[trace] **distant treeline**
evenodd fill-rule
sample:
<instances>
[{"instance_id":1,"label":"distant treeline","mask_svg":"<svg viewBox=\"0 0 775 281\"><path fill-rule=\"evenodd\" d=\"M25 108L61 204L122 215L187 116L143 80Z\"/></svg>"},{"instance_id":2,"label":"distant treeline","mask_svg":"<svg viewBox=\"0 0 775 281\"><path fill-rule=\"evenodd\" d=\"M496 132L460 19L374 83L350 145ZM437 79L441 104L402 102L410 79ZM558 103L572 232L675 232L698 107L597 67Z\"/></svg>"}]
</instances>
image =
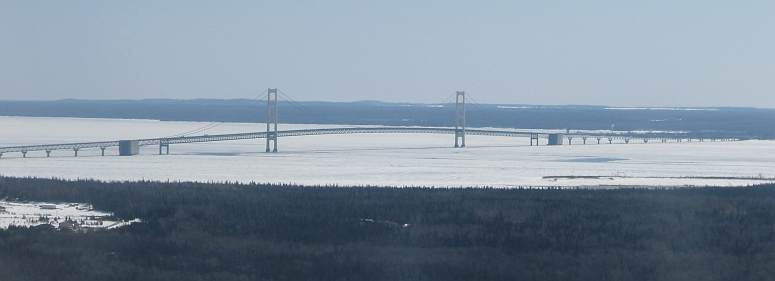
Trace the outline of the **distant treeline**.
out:
<instances>
[{"instance_id":1,"label":"distant treeline","mask_svg":"<svg viewBox=\"0 0 775 281\"><path fill-rule=\"evenodd\" d=\"M647 130L692 131L695 135L748 137L753 138L775 138L775 109L733 108L715 108L700 110L649 110L643 109L613 110L598 106L506 106L471 104L468 108L468 125L475 127L578 129L611 129L612 124L616 130ZM13 116L76 117L152 119L171 121L263 122L265 117L265 104L257 100L126 100L110 101L62 100L58 101L0 101L0 115ZM420 104L405 104L370 102L339 103L331 102L280 102L280 121L287 123L347 124L384 125L452 126L454 118L454 105L447 104L443 107L436 107Z\"/></svg>"},{"instance_id":2,"label":"distant treeline","mask_svg":"<svg viewBox=\"0 0 775 281\"><path fill-rule=\"evenodd\" d=\"M0 279L9 281L24 280L373 280L622 280L773 280L775 266L775 186L657 190L635 189L607 190L536 190L393 188L360 187L356 188L180 183L136 182L111 183L36 179L0 178L0 198L15 200L90 202L98 209L109 210L124 219L141 218L145 222L116 231L81 234L48 230L15 228L0 232Z\"/></svg>"}]
</instances>

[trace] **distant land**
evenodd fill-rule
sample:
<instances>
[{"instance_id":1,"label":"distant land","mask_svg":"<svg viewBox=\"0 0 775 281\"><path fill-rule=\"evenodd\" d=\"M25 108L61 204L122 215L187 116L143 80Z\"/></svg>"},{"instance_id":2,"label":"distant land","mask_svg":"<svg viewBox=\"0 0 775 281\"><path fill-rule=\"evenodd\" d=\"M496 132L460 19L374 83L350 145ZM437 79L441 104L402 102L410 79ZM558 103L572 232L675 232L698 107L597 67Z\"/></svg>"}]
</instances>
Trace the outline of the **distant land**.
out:
<instances>
[{"instance_id":1,"label":"distant land","mask_svg":"<svg viewBox=\"0 0 775 281\"><path fill-rule=\"evenodd\" d=\"M468 104L467 109L467 121L469 127L490 127L536 129L540 128L597 130L608 129L623 131L637 130L688 131L697 134L769 139L775 137L775 109L728 107L697 108L675 107L620 107L572 105ZM183 100L157 99L135 100L80 100L68 99L52 101L0 101L0 115L7 116L148 119L171 121L252 122L263 122L265 117L265 103L259 100L241 99L205 99ZM388 103L375 101L341 102L312 102L280 101L280 119L282 123L335 124L410 126L452 126L455 104Z\"/></svg>"}]
</instances>

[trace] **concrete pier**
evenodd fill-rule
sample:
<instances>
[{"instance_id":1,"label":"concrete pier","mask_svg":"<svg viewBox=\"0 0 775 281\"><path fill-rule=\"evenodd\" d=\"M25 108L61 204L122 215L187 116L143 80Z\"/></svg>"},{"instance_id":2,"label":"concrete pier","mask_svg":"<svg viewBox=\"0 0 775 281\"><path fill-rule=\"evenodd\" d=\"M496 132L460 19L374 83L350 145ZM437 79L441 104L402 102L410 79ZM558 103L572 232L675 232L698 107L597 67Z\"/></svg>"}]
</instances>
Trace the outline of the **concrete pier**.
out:
<instances>
[{"instance_id":1,"label":"concrete pier","mask_svg":"<svg viewBox=\"0 0 775 281\"><path fill-rule=\"evenodd\" d=\"M166 143L160 142L159 147L159 155L163 155L164 150L166 149L166 154L169 155L170 153L170 144Z\"/></svg>"},{"instance_id":2,"label":"concrete pier","mask_svg":"<svg viewBox=\"0 0 775 281\"><path fill-rule=\"evenodd\" d=\"M552 146L561 145L563 144L563 135L561 134L549 134L548 137L548 145Z\"/></svg>"},{"instance_id":3,"label":"concrete pier","mask_svg":"<svg viewBox=\"0 0 775 281\"><path fill-rule=\"evenodd\" d=\"M119 141L119 155L122 156L130 156L139 154L139 141L135 140L123 140Z\"/></svg>"},{"instance_id":4,"label":"concrete pier","mask_svg":"<svg viewBox=\"0 0 775 281\"><path fill-rule=\"evenodd\" d=\"M466 132L466 111L465 106L466 102L465 91L456 91L456 110L455 133L455 137L454 148L461 148L466 146L465 142Z\"/></svg>"}]
</instances>

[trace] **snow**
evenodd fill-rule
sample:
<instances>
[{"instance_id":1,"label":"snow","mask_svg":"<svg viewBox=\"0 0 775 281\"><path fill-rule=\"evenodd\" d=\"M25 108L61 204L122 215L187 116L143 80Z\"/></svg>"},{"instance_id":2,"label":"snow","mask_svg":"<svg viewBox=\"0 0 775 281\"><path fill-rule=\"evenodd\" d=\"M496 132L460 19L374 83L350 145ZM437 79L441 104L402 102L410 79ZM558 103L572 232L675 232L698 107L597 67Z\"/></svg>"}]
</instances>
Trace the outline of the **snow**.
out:
<instances>
[{"instance_id":1,"label":"snow","mask_svg":"<svg viewBox=\"0 0 775 281\"><path fill-rule=\"evenodd\" d=\"M454 149L452 135L396 134L362 134L294 137L280 138L279 143L280 154L264 154L264 139L196 144L171 145L171 155L158 156L158 147L144 147L139 156L125 157L112 156L100 157L98 149L79 152L79 158L72 157L72 151L55 151L49 159L41 152L30 152L27 159L15 154L6 154L0 161L0 175L74 179L190 181L215 182L246 182L345 185L478 187L555 186L734 186L775 182L775 141L714 142L584 145L531 147L527 138L468 136L466 149ZM0 146L31 144L130 139L169 136L203 127L210 123L142 120L9 117L0 117L0 128L4 128ZM227 123L203 133L210 134L261 131L265 124ZM279 129L324 128L344 126L299 124L281 124ZM110 155L118 154L114 148L105 152Z\"/></svg>"},{"instance_id":2,"label":"snow","mask_svg":"<svg viewBox=\"0 0 775 281\"><path fill-rule=\"evenodd\" d=\"M129 225L140 221L136 219L131 221L119 221L111 220L112 213L105 212L94 210L90 205L81 203L59 203L37 202L11 202L0 199L0 229L7 229L10 225L28 227L47 224L59 229L59 223L64 222L67 220L77 222L81 228L98 229L113 229Z\"/></svg>"}]
</instances>

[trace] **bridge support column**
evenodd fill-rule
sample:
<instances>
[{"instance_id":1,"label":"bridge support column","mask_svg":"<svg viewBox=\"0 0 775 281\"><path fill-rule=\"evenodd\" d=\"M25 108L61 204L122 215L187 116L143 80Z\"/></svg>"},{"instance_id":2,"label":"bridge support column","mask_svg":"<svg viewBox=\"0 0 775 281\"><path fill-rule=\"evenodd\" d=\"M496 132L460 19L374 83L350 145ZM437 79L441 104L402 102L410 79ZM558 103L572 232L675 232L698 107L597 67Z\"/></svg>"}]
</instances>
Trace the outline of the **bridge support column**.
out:
<instances>
[{"instance_id":1,"label":"bridge support column","mask_svg":"<svg viewBox=\"0 0 775 281\"><path fill-rule=\"evenodd\" d=\"M462 130L456 130L455 133L455 143L454 147L457 148L463 148L466 146L465 143L465 132Z\"/></svg>"},{"instance_id":2,"label":"bridge support column","mask_svg":"<svg viewBox=\"0 0 775 281\"><path fill-rule=\"evenodd\" d=\"M601 144L601 138L595 138L597 139L597 143L598 145Z\"/></svg>"},{"instance_id":3,"label":"bridge support column","mask_svg":"<svg viewBox=\"0 0 775 281\"><path fill-rule=\"evenodd\" d=\"M539 146L539 135L537 134L531 134L530 137L530 146L533 146L533 142L535 139L535 146Z\"/></svg>"},{"instance_id":4,"label":"bridge support column","mask_svg":"<svg viewBox=\"0 0 775 281\"><path fill-rule=\"evenodd\" d=\"M46 151L46 155L47 159L49 156L50 158L51 150L46 150L45 153Z\"/></svg>"},{"instance_id":5,"label":"bridge support column","mask_svg":"<svg viewBox=\"0 0 775 281\"><path fill-rule=\"evenodd\" d=\"M269 88L267 94L267 102L266 131L266 153L272 152L274 153L278 152L277 146L278 136L278 88Z\"/></svg>"},{"instance_id":6,"label":"bridge support column","mask_svg":"<svg viewBox=\"0 0 775 281\"><path fill-rule=\"evenodd\" d=\"M168 143L160 142L159 147L159 155L163 155L164 153L162 152L166 150L166 154L169 155L170 149L170 144Z\"/></svg>"},{"instance_id":7,"label":"bridge support column","mask_svg":"<svg viewBox=\"0 0 775 281\"><path fill-rule=\"evenodd\" d=\"M614 143L613 142L613 138L608 138L609 145L610 144Z\"/></svg>"},{"instance_id":8,"label":"bridge support column","mask_svg":"<svg viewBox=\"0 0 775 281\"><path fill-rule=\"evenodd\" d=\"M585 146L587 143L587 137L582 137L583 143Z\"/></svg>"},{"instance_id":9,"label":"bridge support column","mask_svg":"<svg viewBox=\"0 0 775 281\"><path fill-rule=\"evenodd\" d=\"M628 144L630 143L630 139L629 138L625 138L625 143Z\"/></svg>"},{"instance_id":10,"label":"bridge support column","mask_svg":"<svg viewBox=\"0 0 775 281\"><path fill-rule=\"evenodd\" d=\"M466 146L465 142L466 130L466 122L465 99L465 91L456 91L456 110L455 133L455 148L460 148Z\"/></svg>"},{"instance_id":11,"label":"bridge support column","mask_svg":"<svg viewBox=\"0 0 775 281\"><path fill-rule=\"evenodd\" d=\"M573 137L567 137L568 141L568 145L572 145L572 143Z\"/></svg>"},{"instance_id":12,"label":"bridge support column","mask_svg":"<svg viewBox=\"0 0 775 281\"><path fill-rule=\"evenodd\" d=\"M74 153L74 157L78 157L78 153L79 149L75 148L73 149Z\"/></svg>"},{"instance_id":13,"label":"bridge support column","mask_svg":"<svg viewBox=\"0 0 775 281\"><path fill-rule=\"evenodd\" d=\"M25 159L27 155L27 151L21 151L23 159L24 157Z\"/></svg>"},{"instance_id":14,"label":"bridge support column","mask_svg":"<svg viewBox=\"0 0 775 281\"><path fill-rule=\"evenodd\" d=\"M105 156L105 153L106 147L100 147L101 152L101 156Z\"/></svg>"},{"instance_id":15,"label":"bridge support column","mask_svg":"<svg viewBox=\"0 0 775 281\"><path fill-rule=\"evenodd\" d=\"M135 140L120 140L119 143L119 155L122 156L130 156L139 154L139 141Z\"/></svg>"}]
</instances>

